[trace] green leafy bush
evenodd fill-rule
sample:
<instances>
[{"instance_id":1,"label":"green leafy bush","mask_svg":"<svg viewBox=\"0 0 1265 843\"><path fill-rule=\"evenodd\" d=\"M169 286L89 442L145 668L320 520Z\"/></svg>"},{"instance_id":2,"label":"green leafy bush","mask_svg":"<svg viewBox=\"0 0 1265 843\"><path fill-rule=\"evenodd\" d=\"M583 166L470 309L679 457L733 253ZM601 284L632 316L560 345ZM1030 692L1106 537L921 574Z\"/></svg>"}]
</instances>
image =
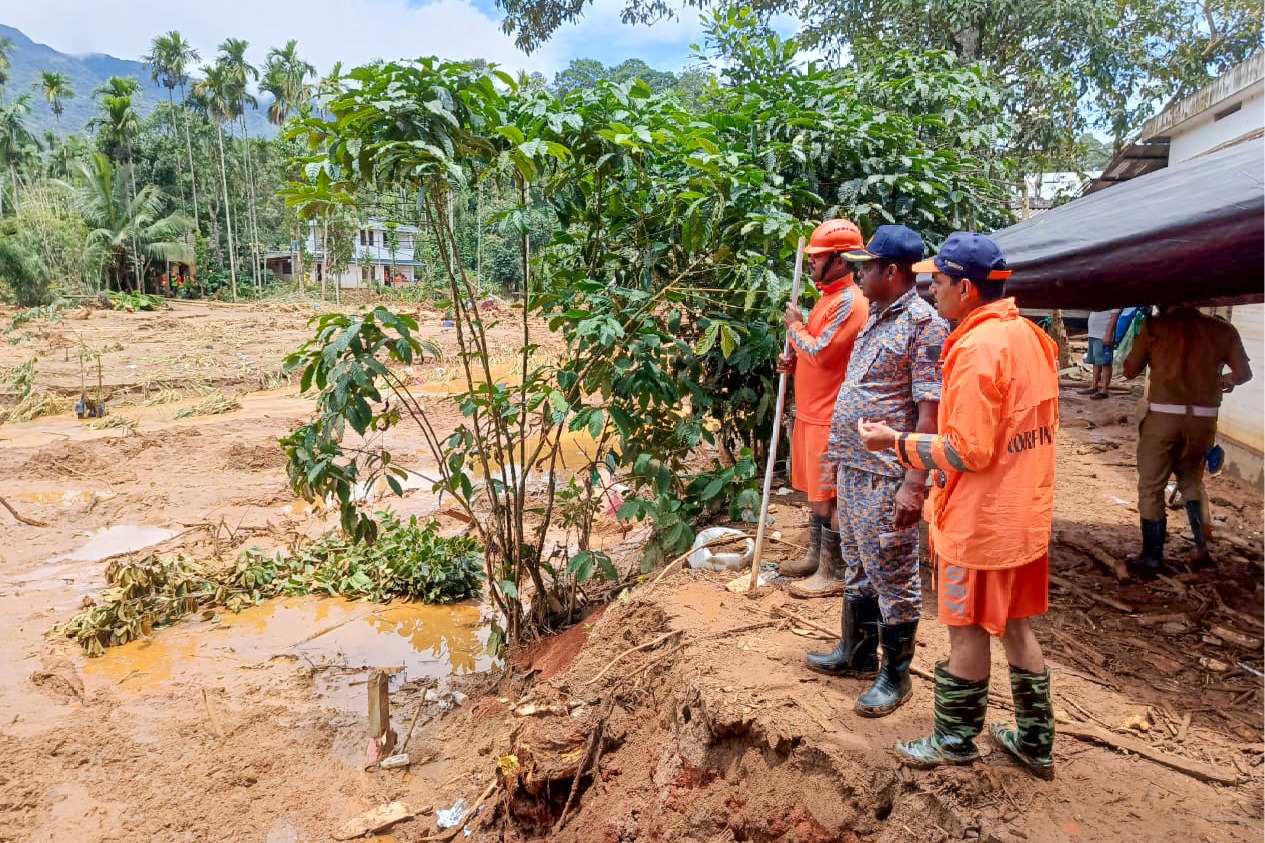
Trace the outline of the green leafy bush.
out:
<instances>
[{"instance_id":1,"label":"green leafy bush","mask_svg":"<svg viewBox=\"0 0 1265 843\"><path fill-rule=\"evenodd\" d=\"M106 570L107 585L95 602L55 629L78 642L93 656L101 655L107 647L124 644L192 613L223 607L235 612L273 597L314 593L383 602L397 598L432 603L451 603L480 594L483 578L481 548L469 537L444 538L438 534L439 524L432 519L420 523L414 515L404 522L391 512L379 512L379 539L372 545L348 541L342 535L328 534L296 552L269 555L255 549L244 550L231 565L216 559L200 561L183 554L165 557L150 555L138 561L114 561Z\"/></svg>"}]
</instances>

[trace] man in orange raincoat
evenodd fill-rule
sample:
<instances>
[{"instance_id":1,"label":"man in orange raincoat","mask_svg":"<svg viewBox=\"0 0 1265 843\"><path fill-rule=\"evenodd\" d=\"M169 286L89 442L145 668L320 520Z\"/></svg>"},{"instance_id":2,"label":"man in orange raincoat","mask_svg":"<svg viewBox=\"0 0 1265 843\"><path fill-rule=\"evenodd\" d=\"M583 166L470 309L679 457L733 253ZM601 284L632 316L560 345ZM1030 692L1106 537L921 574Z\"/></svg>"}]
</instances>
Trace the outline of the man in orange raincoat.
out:
<instances>
[{"instance_id":1,"label":"man in orange raincoat","mask_svg":"<svg viewBox=\"0 0 1265 843\"><path fill-rule=\"evenodd\" d=\"M851 266L841 253L861 248L864 242L859 228L847 219L826 220L815 229L804 252L810 259L810 278L821 294L805 323L797 302L788 302L784 317L790 343L790 355L779 360L778 371L793 372L795 420L792 432L791 456L792 488L806 493L811 508L808 553L804 558L781 564L779 572L788 577L808 577L794 586L797 597L824 597L844 593L844 568L838 529L835 488L822 476L822 459L827 449L835 401L843 381L856 338L868 317L869 303L855 283Z\"/></svg>"},{"instance_id":2,"label":"man in orange raincoat","mask_svg":"<svg viewBox=\"0 0 1265 843\"><path fill-rule=\"evenodd\" d=\"M1048 608L1048 545L1052 521L1055 474L1055 438L1059 424L1056 344L1020 314L1013 299L1001 295L1009 272L999 246L983 235L959 232L950 236L934 259L915 266L915 271L932 273L932 289L941 317L960 321L943 348L943 390L936 434L898 432L883 424L864 421L857 423L865 447L875 451L894 448L903 465L933 471L930 529L932 559L935 564L940 620L949 627L951 654L936 667L934 730L929 737L896 745L903 763L921 767L971 763L980 756L973 742L984 726L988 697L991 636L1001 637L1008 661L1017 728L991 727L992 738L1037 776L1052 778L1054 726L1049 671L1029 620Z\"/></svg>"}]
</instances>

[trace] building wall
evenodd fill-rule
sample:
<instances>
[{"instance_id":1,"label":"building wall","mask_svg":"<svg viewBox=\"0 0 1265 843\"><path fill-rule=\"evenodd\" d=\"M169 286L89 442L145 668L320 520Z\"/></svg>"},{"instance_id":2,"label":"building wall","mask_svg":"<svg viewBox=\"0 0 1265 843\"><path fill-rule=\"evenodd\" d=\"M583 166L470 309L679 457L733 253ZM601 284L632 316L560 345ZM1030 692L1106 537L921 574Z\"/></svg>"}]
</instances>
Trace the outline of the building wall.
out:
<instances>
[{"instance_id":1,"label":"building wall","mask_svg":"<svg viewBox=\"0 0 1265 843\"><path fill-rule=\"evenodd\" d=\"M1265 325L1265 304L1233 306L1229 319L1239 332L1251 362L1253 379L1224 397L1218 423L1218 441L1227 452L1227 470L1259 485L1265 484L1265 464L1262 456L1265 452Z\"/></svg>"},{"instance_id":2,"label":"building wall","mask_svg":"<svg viewBox=\"0 0 1265 843\"><path fill-rule=\"evenodd\" d=\"M1217 104L1205 112L1174 128L1170 143L1169 160L1170 166L1189 159L1262 128L1265 124L1265 83L1258 82L1247 89ZM1238 103L1239 109L1218 119L1216 115L1232 108Z\"/></svg>"}]
</instances>

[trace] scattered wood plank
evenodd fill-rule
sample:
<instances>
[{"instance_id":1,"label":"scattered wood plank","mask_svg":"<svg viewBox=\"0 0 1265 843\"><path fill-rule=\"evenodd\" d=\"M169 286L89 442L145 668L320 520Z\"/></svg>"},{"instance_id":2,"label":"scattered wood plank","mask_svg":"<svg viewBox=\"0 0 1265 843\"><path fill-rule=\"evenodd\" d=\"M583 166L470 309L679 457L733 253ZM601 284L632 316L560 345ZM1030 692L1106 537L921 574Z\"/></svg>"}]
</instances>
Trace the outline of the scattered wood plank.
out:
<instances>
[{"instance_id":1,"label":"scattered wood plank","mask_svg":"<svg viewBox=\"0 0 1265 843\"><path fill-rule=\"evenodd\" d=\"M1135 610L1130 606L1100 593L1087 590L1058 575L1051 574L1049 578L1050 582L1058 585L1065 590L1095 602L1100 603L1128 614L1132 614Z\"/></svg>"},{"instance_id":2,"label":"scattered wood plank","mask_svg":"<svg viewBox=\"0 0 1265 843\"><path fill-rule=\"evenodd\" d=\"M1116 558L1099 547L1077 537L1058 533L1056 540L1060 543L1084 554L1101 565L1119 581L1123 582L1129 578L1129 573L1127 567L1123 561Z\"/></svg>"},{"instance_id":3,"label":"scattered wood plank","mask_svg":"<svg viewBox=\"0 0 1265 843\"><path fill-rule=\"evenodd\" d=\"M1239 783L1239 777L1222 771L1213 765L1165 753L1138 739L1110 732L1097 725L1086 723L1065 723L1057 731L1062 734L1082 740L1099 743L1115 749L1129 752L1204 782L1231 785Z\"/></svg>"},{"instance_id":4,"label":"scattered wood plank","mask_svg":"<svg viewBox=\"0 0 1265 843\"><path fill-rule=\"evenodd\" d=\"M1157 625L1172 622L1190 623L1190 618L1186 613L1182 612L1176 613L1140 614L1136 622L1145 626Z\"/></svg>"},{"instance_id":5,"label":"scattered wood plank","mask_svg":"<svg viewBox=\"0 0 1265 843\"><path fill-rule=\"evenodd\" d=\"M372 765L392 754L397 738L396 733L391 729L388 674L382 670L376 669L369 675L368 686L368 712L370 743L369 756L366 760L367 765Z\"/></svg>"},{"instance_id":6,"label":"scattered wood plank","mask_svg":"<svg viewBox=\"0 0 1265 843\"><path fill-rule=\"evenodd\" d=\"M1231 645L1248 650L1259 651L1263 645L1261 639L1247 636L1223 626L1216 625L1209 627L1208 632L1217 638Z\"/></svg>"},{"instance_id":7,"label":"scattered wood plank","mask_svg":"<svg viewBox=\"0 0 1265 843\"><path fill-rule=\"evenodd\" d=\"M1193 715L1191 712L1187 712L1183 715L1175 740L1179 743L1184 742L1186 736L1192 723Z\"/></svg>"},{"instance_id":8,"label":"scattered wood plank","mask_svg":"<svg viewBox=\"0 0 1265 843\"><path fill-rule=\"evenodd\" d=\"M361 837L367 834L382 830L396 823L414 816L413 812L402 802L395 801L372 809L347 822L332 835L334 840L345 841Z\"/></svg>"}]
</instances>

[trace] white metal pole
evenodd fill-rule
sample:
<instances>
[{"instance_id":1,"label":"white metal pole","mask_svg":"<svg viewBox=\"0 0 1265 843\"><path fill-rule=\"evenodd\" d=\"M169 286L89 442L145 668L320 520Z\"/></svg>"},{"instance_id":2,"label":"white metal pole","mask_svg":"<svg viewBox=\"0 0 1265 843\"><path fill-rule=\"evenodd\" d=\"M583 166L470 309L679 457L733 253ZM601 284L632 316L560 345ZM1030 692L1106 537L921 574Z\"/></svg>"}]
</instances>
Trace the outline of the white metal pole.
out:
<instances>
[{"instance_id":1,"label":"white metal pole","mask_svg":"<svg viewBox=\"0 0 1265 843\"><path fill-rule=\"evenodd\" d=\"M772 437L769 446L763 485L762 498L749 583L748 594L754 593L758 586L759 571L763 553L768 510L770 502L771 488L781 431L788 379L788 374L784 372L779 375L778 391L775 408ZM798 305L802 288L802 275L805 239L801 236L798 242L791 297L791 301ZM788 330L783 349L783 356L789 354L791 344Z\"/></svg>"}]
</instances>

